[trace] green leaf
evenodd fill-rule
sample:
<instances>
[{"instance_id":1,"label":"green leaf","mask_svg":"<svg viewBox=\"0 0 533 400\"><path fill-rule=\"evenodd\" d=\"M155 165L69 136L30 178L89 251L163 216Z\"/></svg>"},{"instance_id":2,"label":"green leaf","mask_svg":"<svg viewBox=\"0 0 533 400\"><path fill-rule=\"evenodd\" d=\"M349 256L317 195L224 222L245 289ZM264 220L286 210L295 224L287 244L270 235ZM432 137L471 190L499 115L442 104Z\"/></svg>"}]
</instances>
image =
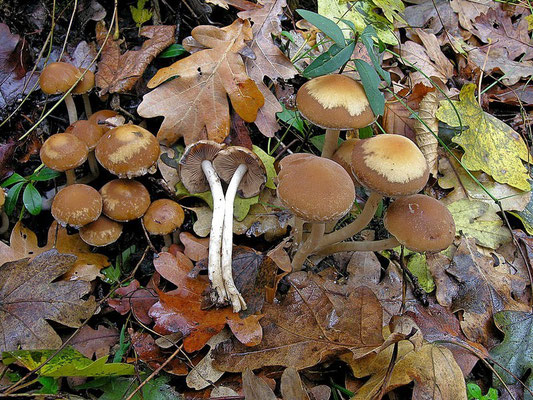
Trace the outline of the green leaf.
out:
<instances>
[{"instance_id":1,"label":"green leaf","mask_svg":"<svg viewBox=\"0 0 533 400\"><path fill-rule=\"evenodd\" d=\"M237 195L234 201L234 218L238 221L242 221L246 217L250 210L250 207L255 204L259 202L259 195L249 198L242 198Z\"/></svg>"},{"instance_id":2,"label":"green leaf","mask_svg":"<svg viewBox=\"0 0 533 400\"><path fill-rule=\"evenodd\" d=\"M295 40L293 36L290 32L283 30L280 35L285 37L294 44L296 43Z\"/></svg>"},{"instance_id":3,"label":"green leaf","mask_svg":"<svg viewBox=\"0 0 533 400\"><path fill-rule=\"evenodd\" d=\"M385 100L383 93L378 89L381 82L379 76L374 69L369 64L362 60L356 59L354 62L360 76L362 84L373 112L376 116L384 114Z\"/></svg>"},{"instance_id":4,"label":"green leaf","mask_svg":"<svg viewBox=\"0 0 533 400\"><path fill-rule=\"evenodd\" d=\"M317 135L310 138L309 141L320 151L322 151L324 145L325 137L327 135L324 134L322 135ZM338 145L337 147L341 145L344 140L339 137L338 140Z\"/></svg>"},{"instance_id":5,"label":"green leaf","mask_svg":"<svg viewBox=\"0 0 533 400\"><path fill-rule=\"evenodd\" d=\"M178 198L178 199L188 197L195 197L200 199L204 201L208 204L211 209L213 209L213 201L212 196L210 191L203 192L201 193L191 194L184 186L181 181L176 184L176 194Z\"/></svg>"},{"instance_id":6,"label":"green leaf","mask_svg":"<svg viewBox=\"0 0 533 400\"><path fill-rule=\"evenodd\" d=\"M318 57L303 71L302 75L308 78L311 78L332 73L342 67L345 63L349 61L355 48L355 42L353 41L345 47L341 47L335 44L330 47L327 52L323 53Z\"/></svg>"},{"instance_id":7,"label":"green leaf","mask_svg":"<svg viewBox=\"0 0 533 400\"><path fill-rule=\"evenodd\" d=\"M1 187L5 188L10 186L16 183L23 182L27 180L22 176L16 173L13 173L10 177L5 180L1 185Z\"/></svg>"},{"instance_id":8,"label":"green leaf","mask_svg":"<svg viewBox=\"0 0 533 400\"><path fill-rule=\"evenodd\" d=\"M266 187L272 189L276 189L276 185L274 183L274 179L277 175L274 166L275 158L269 155L265 152L259 147L253 144L252 150L261 160L265 166L267 178Z\"/></svg>"},{"instance_id":9,"label":"green leaf","mask_svg":"<svg viewBox=\"0 0 533 400\"><path fill-rule=\"evenodd\" d=\"M377 38L377 34L373 26L367 25L361 35L361 40L365 46L374 67L377 72L385 81L389 86L391 83L390 73L382 68L379 60L375 52L374 38Z\"/></svg>"},{"instance_id":10,"label":"green leaf","mask_svg":"<svg viewBox=\"0 0 533 400\"><path fill-rule=\"evenodd\" d=\"M26 182L24 181L18 183L11 187L6 196L6 199L4 208L7 215L12 215L19 197L21 189Z\"/></svg>"},{"instance_id":11,"label":"green leaf","mask_svg":"<svg viewBox=\"0 0 533 400\"><path fill-rule=\"evenodd\" d=\"M467 391L468 399L481 399L482 395L481 389L477 384L473 383L468 383L467 386Z\"/></svg>"},{"instance_id":12,"label":"green leaf","mask_svg":"<svg viewBox=\"0 0 533 400\"><path fill-rule=\"evenodd\" d=\"M373 136L373 130L371 126L366 126L368 127L360 128L359 131L359 138L362 139L369 138Z\"/></svg>"},{"instance_id":13,"label":"green leaf","mask_svg":"<svg viewBox=\"0 0 533 400\"><path fill-rule=\"evenodd\" d=\"M292 110L287 109L284 104L280 103L283 109L283 111L276 114L279 119L292 127L293 127L303 134L305 130L305 124L298 111Z\"/></svg>"},{"instance_id":14,"label":"green leaf","mask_svg":"<svg viewBox=\"0 0 533 400\"><path fill-rule=\"evenodd\" d=\"M137 3L137 7L130 6L130 10L132 17L135 22L137 27L140 28L142 24L146 22L151 19L153 14L150 10L146 9L144 9L145 3L146 5L147 0L138 0Z\"/></svg>"},{"instance_id":15,"label":"green leaf","mask_svg":"<svg viewBox=\"0 0 533 400\"><path fill-rule=\"evenodd\" d=\"M295 10L301 16L320 30L327 36L331 38L338 46L345 47L345 40L344 35L341 29L335 22L328 18L316 13L306 10L300 9Z\"/></svg>"},{"instance_id":16,"label":"green leaf","mask_svg":"<svg viewBox=\"0 0 533 400\"><path fill-rule=\"evenodd\" d=\"M419 282L420 286L425 292L430 293L435 289L435 283L431 274L429 270L425 255L420 253L414 253L408 257L407 267L411 273L417 277Z\"/></svg>"},{"instance_id":17,"label":"green leaf","mask_svg":"<svg viewBox=\"0 0 533 400\"><path fill-rule=\"evenodd\" d=\"M29 211L31 215L37 215L41 212L42 206L42 199L41 195L31 182L25 187L23 194L23 201L25 208Z\"/></svg>"},{"instance_id":18,"label":"green leaf","mask_svg":"<svg viewBox=\"0 0 533 400\"><path fill-rule=\"evenodd\" d=\"M158 55L158 58L170 58L177 57L183 54L188 53L187 51L182 45L174 43L168 47L162 52Z\"/></svg>"},{"instance_id":19,"label":"green leaf","mask_svg":"<svg viewBox=\"0 0 533 400\"><path fill-rule=\"evenodd\" d=\"M103 281L109 284L112 284L120 282L121 272L120 266L118 265L113 265L101 270L101 271L103 275L104 276Z\"/></svg>"},{"instance_id":20,"label":"green leaf","mask_svg":"<svg viewBox=\"0 0 533 400\"><path fill-rule=\"evenodd\" d=\"M38 377L38 382L42 384L43 387L36 393L45 394L57 394L59 388L57 379L56 379L49 377Z\"/></svg>"},{"instance_id":21,"label":"green leaf","mask_svg":"<svg viewBox=\"0 0 533 400\"><path fill-rule=\"evenodd\" d=\"M119 338L119 348L116 352L113 359L113 363L119 363L128 350L130 346L130 342L129 342L125 340L125 336L126 324L124 324L121 329L121 330Z\"/></svg>"},{"instance_id":22,"label":"green leaf","mask_svg":"<svg viewBox=\"0 0 533 400\"><path fill-rule=\"evenodd\" d=\"M132 397L132 400L182 400L183 396L176 392L168 383L169 378L165 376L161 376L149 381ZM99 388L104 392L102 396L99 397L99 400L123 400L135 390L139 384L137 378L118 378L111 380L105 385ZM141 379L146 379L146 376L141 376Z\"/></svg>"},{"instance_id":23,"label":"green leaf","mask_svg":"<svg viewBox=\"0 0 533 400\"><path fill-rule=\"evenodd\" d=\"M62 174L61 173L57 171L55 171L47 167L44 167L39 171L35 173L35 172L27 178L28 180L35 181L47 181L58 177Z\"/></svg>"},{"instance_id":24,"label":"green leaf","mask_svg":"<svg viewBox=\"0 0 533 400\"><path fill-rule=\"evenodd\" d=\"M125 375L132 375L136 373L133 365L120 363L106 363L107 356L102 357L94 361L88 358L72 347L68 346L43 366L39 372L40 376L57 377L66 377L70 376L85 377L95 377ZM16 350L18 351L3 352L2 357L4 364L8 365L14 362L20 363L30 370L37 368L56 352L53 350Z\"/></svg>"},{"instance_id":25,"label":"green leaf","mask_svg":"<svg viewBox=\"0 0 533 400\"><path fill-rule=\"evenodd\" d=\"M485 400L498 400L498 392L497 390L493 388L489 388L487 395L483 396L485 397Z\"/></svg>"}]
</instances>

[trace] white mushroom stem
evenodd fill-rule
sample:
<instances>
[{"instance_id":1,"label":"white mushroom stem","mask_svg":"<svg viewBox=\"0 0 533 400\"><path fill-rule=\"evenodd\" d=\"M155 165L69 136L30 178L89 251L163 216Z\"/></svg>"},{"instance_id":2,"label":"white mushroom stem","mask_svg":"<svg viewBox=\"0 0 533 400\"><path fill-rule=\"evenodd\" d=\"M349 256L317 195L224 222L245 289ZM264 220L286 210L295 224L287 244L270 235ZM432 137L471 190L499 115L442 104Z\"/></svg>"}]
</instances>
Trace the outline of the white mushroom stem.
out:
<instances>
[{"instance_id":1,"label":"white mushroom stem","mask_svg":"<svg viewBox=\"0 0 533 400\"><path fill-rule=\"evenodd\" d=\"M213 167L212 163L208 160L204 160L201 165L204 173L209 184L213 200L213 214L211 226L209 247L208 254L208 276L214 290L218 299L225 299L227 298L222 277L221 264L221 254L222 232L224 221L224 207L225 201L221 183L219 178Z\"/></svg>"},{"instance_id":2,"label":"white mushroom stem","mask_svg":"<svg viewBox=\"0 0 533 400\"><path fill-rule=\"evenodd\" d=\"M65 98L65 104L67 108L69 120L69 124L71 125L77 121L77 119L78 121L76 108L72 95L69 93Z\"/></svg>"},{"instance_id":3,"label":"white mushroom stem","mask_svg":"<svg viewBox=\"0 0 533 400\"><path fill-rule=\"evenodd\" d=\"M232 257L233 235L233 209L235 197L240 183L248 168L245 164L240 164L234 173L229 183L226 193L225 202L224 221L222 245L222 260L221 265L224 284L227 293L231 302L234 312L238 312L247 308L246 303L236 287L232 275Z\"/></svg>"},{"instance_id":4,"label":"white mushroom stem","mask_svg":"<svg viewBox=\"0 0 533 400\"><path fill-rule=\"evenodd\" d=\"M325 229L325 223L312 223L311 233L304 243L298 250L294 256L292 263L292 271L300 271L306 259L309 255L313 253L320 241L323 236Z\"/></svg>"},{"instance_id":5,"label":"white mushroom stem","mask_svg":"<svg viewBox=\"0 0 533 400\"><path fill-rule=\"evenodd\" d=\"M340 133L340 130L327 129L326 132L321 157L327 158L331 159L332 155L336 150L338 146L338 141Z\"/></svg>"},{"instance_id":6,"label":"white mushroom stem","mask_svg":"<svg viewBox=\"0 0 533 400\"><path fill-rule=\"evenodd\" d=\"M345 242L333 244L322 248L318 251L316 253L321 256L325 256L340 252L370 251L380 251L394 248L401 245L395 237L392 237L387 239L376 241L365 241Z\"/></svg>"}]
</instances>

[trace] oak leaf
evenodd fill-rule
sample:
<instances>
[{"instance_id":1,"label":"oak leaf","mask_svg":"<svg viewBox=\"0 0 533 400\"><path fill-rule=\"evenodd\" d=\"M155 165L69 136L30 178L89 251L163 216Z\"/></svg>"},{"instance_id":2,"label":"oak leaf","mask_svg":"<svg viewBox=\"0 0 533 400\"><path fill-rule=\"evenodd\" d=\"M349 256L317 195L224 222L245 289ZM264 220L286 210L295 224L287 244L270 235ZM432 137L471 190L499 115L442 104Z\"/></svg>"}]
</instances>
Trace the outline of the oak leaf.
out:
<instances>
[{"instance_id":1,"label":"oak leaf","mask_svg":"<svg viewBox=\"0 0 533 400\"><path fill-rule=\"evenodd\" d=\"M145 95L137 111L143 117L165 116L157 137L161 142L170 145L183 136L186 145L207 138L221 143L229 134L230 118L227 95L234 109L244 121L253 122L256 118L258 109L264 105L264 98L254 81L247 75L242 57L239 53L246 47L245 42L253 38L249 21L237 19L231 25L221 28L209 25L199 25L192 30L192 36L204 49L198 51L166 68L161 69L148 83L149 88L158 88Z\"/></svg>"},{"instance_id":2,"label":"oak leaf","mask_svg":"<svg viewBox=\"0 0 533 400\"><path fill-rule=\"evenodd\" d=\"M151 306L157 302L157 296L154 287L153 278L149 283L146 288L141 288L139 282L135 279L127 286L118 288L115 292L116 297L108 300L108 305L123 316L132 310L134 317L144 324L149 324L153 321L148 314Z\"/></svg>"},{"instance_id":3,"label":"oak leaf","mask_svg":"<svg viewBox=\"0 0 533 400\"><path fill-rule=\"evenodd\" d=\"M81 280L75 281L55 281L73 266L76 258L71 255L59 254L57 250L53 249L39 255L32 260L24 259L5 263L0 268L0 319L1 323L0 328L0 351L8 351L20 349L54 349L61 345L61 339L46 320L50 320L74 328L80 326L82 321L92 315L96 307L93 296L86 300L81 300L90 290L90 283Z\"/></svg>"},{"instance_id":4,"label":"oak leaf","mask_svg":"<svg viewBox=\"0 0 533 400\"><path fill-rule=\"evenodd\" d=\"M86 357L92 359L95 355L97 359L109 355L110 347L116 344L119 340L119 332L115 327L107 328L105 326L101 325L94 329L85 324L70 342L70 345L73 347Z\"/></svg>"},{"instance_id":5,"label":"oak leaf","mask_svg":"<svg viewBox=\"0 0 533 400\"><path fill-rule=\"evenodd\" d=\"M155 370L161 366L168 358L168 354L164 354L157 345L153 337L147 333L135 332L130 328L129 333L133 347L138 358L149 366L153 370ZM182 376L188 374L188 367L183 361L177 358L173 358L163 369L171 374Z\"/></svg>"}]
</instances>

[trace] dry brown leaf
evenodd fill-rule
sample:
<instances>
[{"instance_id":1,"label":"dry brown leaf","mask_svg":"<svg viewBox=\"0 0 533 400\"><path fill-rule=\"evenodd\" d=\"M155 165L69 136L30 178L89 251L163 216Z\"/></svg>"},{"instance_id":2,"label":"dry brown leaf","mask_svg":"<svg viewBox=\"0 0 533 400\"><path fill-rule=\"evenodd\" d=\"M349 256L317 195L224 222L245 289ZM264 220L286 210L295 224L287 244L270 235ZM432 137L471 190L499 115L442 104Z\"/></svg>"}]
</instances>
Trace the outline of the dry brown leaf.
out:
<instances>
[{"instance_id":1,"label":"dry brown leaf","mask_svg":"<svg viewBox=\"0 0 533 400\"><path fill-rule=\"evenodd\" d=\"M471 32L474 28L472 22L479 16L488 12L491 8L495 8L499 6L499 3L492 0L451 0L450 5L453 10L457 13L457 17L459 18L459 22L462 27Z\"/></svg>"},{"instance_id":2,"label":"dry brown leaf","mask_svg":"<svg viewBox=\"0 0 533 400\"><path fill-rule=\"evenodd\" d=\"M428 164L431 175L437 178L438 172L438 168L437 164L438 158L438 152L437 152L439 143L437 137L434 135L438 135L438 121L436 117L436 113L439 106L438 98L435 92L428 92L421 101L418 113L420 120L416 119L413 127L416 137L415 136L416 142L424 156ZM422 121L426 124L424 125L421 121Z\"/></svg>"},{"instance_id":3,"label":"dry brown leaf","mask_svg":"<svg viewBox=\"0 0 533 400\"><path fill-rule=\"evenodd\" d=\"M152 117L161 116L165 117L157 136L160 142L171 145L183 136L186 145L205 138L221 142L229 135L230 117L227 95L234 109L244 121L253 122L256 118L258 109L264 105L264 98L254 81L247 75L240 52L245 48L245 41L253 39L249 21L237 19L231 25L221 28L209 25L199 25L192 30L192 36L198 43L206 48L176 62L169 67L161 69L148 83L149 88L159 87L145 95L137 111L142 117ZM176 78L169 82L164 82L171 78Z\"/></svg>"},{"instance_id":4,"label":"dry brown leaf","mask_svg":"<svg viewBox=\"0 0 533 400\"><path fill-rule=\"evenodd\" d=\"M113 327L111 328L106 328L105 326L101 325L94 329L87 325L85 325L80 330L70 342L70 343L74 348L87 357L92 359L94 356L98 359L109 354L110 348L119 341L119 333L117 329Z\"/></svg>"},{"instance_id":5,"label":"dry brown leaf","mask_svg":"<svg viewBox=\"0 0 533 400\"><path fill-rule=\"evenodd\" d=\"M245 64L248 75L256 82L265 99L265 103L259 110L255 123L264 136L272 137L280 128L275 114L283 110L277 99L267 86L262 82L266 76L273 81L280 79L287 80L294 77L296 70L290 61L274 43L272 37L281 34L281 29L280 17L283 13L283 9L286 5L286 0L264 0L262 8L241 12L237 15L242 19L249 18L253 23L252 29L253 37L250 47L255 55L255 59L247 58Z\"/></svg>"},{"instance_id":6,"label":"dry brown leaf","mask_svg":"<svg viewBox=\"0 0 533 400\"><path fill-rule=\"evenodd\" d=\"M169 355L163 353L159 347L157 346L153 337L147 333L135 332L130 327L129 333L133 347L139 359L148 365L153 370L157 369L166 361ZM167 372L171 373L175 375L183 376L188 373L188 367L184 362L177 358L173 358L163 369Z\"/></svg>"},{"instance_id":7,"label":"dry brown leaf","mask_svg":"<svg viewBox=\"0 0 533 400\"><path fill-rule=\"evenodd\" d=\"M205 238L197 238L190 233L186 232L181 232L179 236L180 240L184 247L184 254L188 257L193 261L198 261L207 258L208 255L209 239Z\"/></svg>"},{"instance_id":8,"label":"dry brown leaf","mask_svg":"<svg viewBox=\"0 0 533 400\"><path fill-rule=\"evenodd\" d=\"M250 400L277 400L277 398L273 391L264 380L254 374L250 369L246 369L242 374L243 390L245 399Z\"/></svg>"},{"instance_id":9,"label":"dry brown leaf","mask_svg":"<svg viewBox=\"0 0 533 400\"><path fill-rule=\"evenodd\" d=\"M285 369L282 375L281 380L281 392L284 400L309 400L309 396L304 388L301 380L299 374L296 369L290 367Z\"/></svg>"},{"instance_id":10,"label":"dry brown leaf","mask_svg":"<svg viewBox=\"0 0 533 400\"><path fill-rule=\"evenodd\" d=\"M79 327L82 321L92 315L96 308L96 304L92 296L85 300L80 299L90 291L90 283L81 280L75 281L55 281L73 266L76 256L60 254L56 250L52 249L37 256L31 261L27 258L6 263L0 266L0 319L1 323L0 328L0 351L39 349L54 349L59 347L62 342L60 337L49 324L47 320L71 327Z\"/></svg>"},{"instance_id":11,"label":"dry brown leaf","mask_svg":"<svg viewBox=\"0 0 533 400\"><path fill-rule=\"evenodd\" d=\"M129 91L136 83L152 60L163 50L174 42L174 36L175 26L157 25L159 26L145 26L140 30L140 35L149 38L142 45L141 49L137 50L129 50L122 54L121 53L120 45L122 41L109 39L105 45L102 54L95 77L96 86L100 88L99 94L103 95L107 93L121 93ZM104 23L100 21L96 26L96 38L100 47L102 45L107 34L107 29Z\"/></svg>"}]
</instances>

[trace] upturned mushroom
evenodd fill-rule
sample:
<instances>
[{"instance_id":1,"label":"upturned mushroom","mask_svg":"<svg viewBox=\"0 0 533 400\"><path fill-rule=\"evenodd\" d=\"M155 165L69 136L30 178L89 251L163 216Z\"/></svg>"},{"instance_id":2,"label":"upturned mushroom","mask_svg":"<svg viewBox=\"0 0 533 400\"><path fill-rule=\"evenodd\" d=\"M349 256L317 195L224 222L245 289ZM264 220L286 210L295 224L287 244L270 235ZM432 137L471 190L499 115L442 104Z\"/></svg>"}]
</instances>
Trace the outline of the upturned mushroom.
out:
<instances>
[{"instance_id":1,"label":"upturned mushroom","mask_svg":"<svg viewBox=\"0 0 533 400\"><path fill-rule=\"evenodd\" d=\"M40 152L40 158L44 165L53 170L61 172L65 172L68 186L76 182L75 168L79 167L87 160L88 154L88 148L86 144L75 136L69 133L59 133L49 137L42 146Z\"/></svg>"},{"instance_id":2,"label":"upturned mushroom","mask_svg":"<svg viewBox=\"0 0 533 400\"><path fill-rule=\"evenodd\" d=\"M258 195L266 183L266 170L260 158L250 150L244 147L238 146L233 146L222 150L217 154L213 162L214 167L220 178L229 184L226 191L222 243L222 250L221 267L225 289L233 308L233 312L238 312L242 309L246 309L246 304L235 285L232 274L233 219L233 212L235 196L238 193L240 197L249 198Z\"/></svg>"}]
</instances>

